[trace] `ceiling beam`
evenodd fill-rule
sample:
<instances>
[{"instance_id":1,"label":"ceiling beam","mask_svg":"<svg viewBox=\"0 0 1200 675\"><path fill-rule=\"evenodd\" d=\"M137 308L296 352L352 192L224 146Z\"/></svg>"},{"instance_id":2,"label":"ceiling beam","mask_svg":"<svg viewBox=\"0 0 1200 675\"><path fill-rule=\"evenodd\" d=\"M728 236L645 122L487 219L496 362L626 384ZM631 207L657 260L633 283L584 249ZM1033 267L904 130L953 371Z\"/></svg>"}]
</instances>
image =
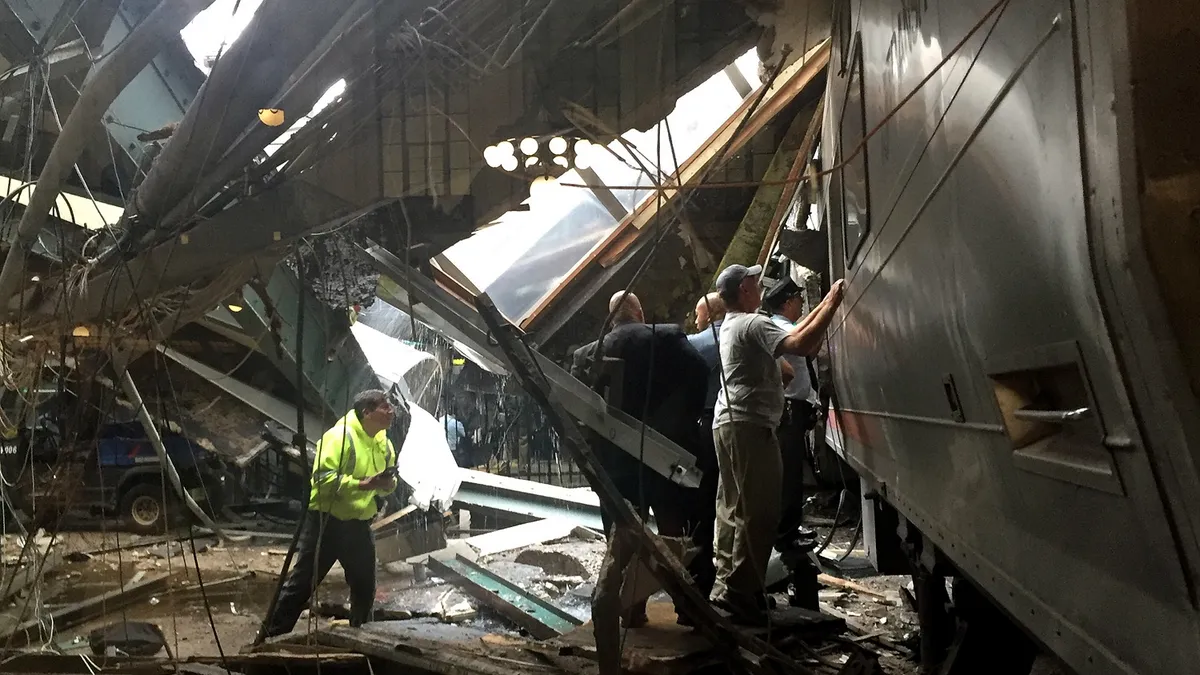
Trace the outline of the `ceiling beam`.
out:
<instances>
[{"instance_id":1,"label":"ceiling beam","mask_svg":"<svg viewBox=\"0 0 1200 675\"><path fill-rule=\"evenodd\" d=\"M686 188L701 181L711 165L718 164L740 150L820 75L829 62L829 41L826 41L805 59L785 69L764 93L757 107L758 96L750 96L701 147L682 163L676 172L666 183L675 187L663 189L661 198L647 198L631 213L598 245L565 276L558 287L541 299L522 321L521 327L528 331L536 327L540 317L560 296L574 285L582 272L597 263L607 267L624 257L632 244L653 229L645 227L656 219L663 207L673 207L672 200L686 192Z\"/></svg>"},{"instance_id":2,"label":"ceiling beam","mask_svg":"<svg viewBox=\"0 0 1200 675\"><path fill-rule=\"evenodd\" d=\"M10 309L9 299L18 291L25 274L27 257L59 193L61 187L89 140L89 133L118 95L155 55L166 36L176 34L190 23L192 19L210 4L213 0L164 0L114 51L90 77L68 118L45 163L27 207L16 230L16 238L0 270L0 314L7 315Z\"/></svg>"},{"instance_id":3,"label":"ceiling beam","mask_svg":"<svg viewBox=\"0 0 1200 675\"><path fill-rule=\"evenodd\" d=\"M318 227L335 226L345 218L373 210L377 205L356 211L345 201L300 178L295 179L231 206L190 231L173 237L128 261L118 262L116 267L91 278L82 292L66 302L63 289L56 289L33 311L53 317L58 307L71 307L74 321L86 321L123 315L138 304L168 289L186 285L220 271L232 260L255 255L272 256L271 251L281 249L296 238Z\"/></svg>"}]
</instances>

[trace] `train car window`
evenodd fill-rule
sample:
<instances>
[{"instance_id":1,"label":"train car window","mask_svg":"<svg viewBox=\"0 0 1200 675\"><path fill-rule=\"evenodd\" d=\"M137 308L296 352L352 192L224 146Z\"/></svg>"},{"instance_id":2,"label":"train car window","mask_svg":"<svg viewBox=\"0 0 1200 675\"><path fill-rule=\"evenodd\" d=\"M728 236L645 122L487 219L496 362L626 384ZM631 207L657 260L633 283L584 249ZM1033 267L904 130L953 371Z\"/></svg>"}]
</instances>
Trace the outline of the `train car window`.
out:
<instances>
[{"instance_id":1,"label":"train car window","mask_svg":"<svg viewBox=\"0 0 1200 675\"><path fill-rule=\"evenodd\" d=\"M843 221L843 242L847 268L853 267L857 255L870 229L870 213L867 150L865 146L858 150L866 135L865 105L862 73L863 67L861 35L855 38L847 77L845 101L842 109L839 127L839 157L845 158L858 151L856 155L841 168L841 185Z\"/></svg>"},{"instance_id":2,"label":"train car window","mask_svg":"<svg viewBox=\"0 0 1200 675\"><path fill-rule=\"evenodd\" d=\"M832 9L832 20L834 44L836 44L838 57L837 66L838 75L845 75L849 61L849 54L853 38L851 30L851 19L850 0L835 0Z\"/></svg>"}]
</instances>

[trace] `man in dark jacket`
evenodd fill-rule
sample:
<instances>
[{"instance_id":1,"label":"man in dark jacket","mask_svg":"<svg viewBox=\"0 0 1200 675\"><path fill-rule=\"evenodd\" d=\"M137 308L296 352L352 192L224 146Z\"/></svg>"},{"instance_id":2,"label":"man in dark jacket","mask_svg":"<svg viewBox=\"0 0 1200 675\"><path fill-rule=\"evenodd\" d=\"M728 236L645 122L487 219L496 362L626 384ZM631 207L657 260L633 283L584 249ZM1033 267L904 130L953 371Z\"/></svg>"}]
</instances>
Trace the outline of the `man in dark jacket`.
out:
<instances>
[{"instance_id":1,"label":"man in dark jacket","mask_svg":"<svg viewBox=\"0 0 1200 675\"><path fill-rule=\"evenodd\" d=\"M646 324L639 299L631 293L620 291L609 300L613 328L604 336L600 359L595 359L596 342L577 349L573 356L572 374L602 393L608 392L609 402L694 454L700 441L697 422L703 410L709 368L678 325L669 324ZM661 536L688 536L713 526L712 520L702 523L693 505L695 490L678 486L646 467L630 454L597 436L592 436L598 459L621 493L645 517L652 508ZM707 585L713 573L705 573L704 567L712 568L711 543L708 551L702 550L690 566L696 578ZM628 625L636 625L645 620L644 604L629 612L625 618ZM613 537L611 514L602 512L607 533ZM594 359L598 372L587 373Z\"/></svg>"}]
</instances>

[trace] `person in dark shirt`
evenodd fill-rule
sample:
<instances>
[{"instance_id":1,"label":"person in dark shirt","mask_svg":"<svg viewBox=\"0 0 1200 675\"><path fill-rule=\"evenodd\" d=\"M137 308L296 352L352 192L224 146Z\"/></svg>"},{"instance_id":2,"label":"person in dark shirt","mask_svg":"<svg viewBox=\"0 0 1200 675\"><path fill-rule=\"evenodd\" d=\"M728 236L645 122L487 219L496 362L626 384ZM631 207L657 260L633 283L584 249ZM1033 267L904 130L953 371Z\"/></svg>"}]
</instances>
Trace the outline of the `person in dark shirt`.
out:
<instances>
[{"instance_id":1,"label":"person in dark shirt","mask_svg":"<svg viewBox=\"0 0 1200 675\"><path fill-rule=\"evenodd\" d=\"M596 343L587 344L573 353L571 373L601 393L619 391L619 400L609 400L619 409L646 424L694 455L701 440L697 422L704 408L709 370L703 358L690 343L680 327L673 324L646 324L639 299L631 293L620 291L609 301L613 327L604 337L599 360L595 356ZM633 456L594 434L592 440L598 459L623 496L645 517L652 508L661 536L691 536L699 533L700 552L689 567L698 583L709 589L716 572L706 572L705 567L712 568L711 543L712 519L702 523L695 507L696 490L679 486L646 467ZM645 618L644 604L625 616L627 624L637 624ZM601 509L606 531L612 537L612 517ZM587 373L594 361L600 372ZM707 529L708 550L702 547ZM618 369L612 370L615 360L619 360Z\"/></svg>"}]
</instances>

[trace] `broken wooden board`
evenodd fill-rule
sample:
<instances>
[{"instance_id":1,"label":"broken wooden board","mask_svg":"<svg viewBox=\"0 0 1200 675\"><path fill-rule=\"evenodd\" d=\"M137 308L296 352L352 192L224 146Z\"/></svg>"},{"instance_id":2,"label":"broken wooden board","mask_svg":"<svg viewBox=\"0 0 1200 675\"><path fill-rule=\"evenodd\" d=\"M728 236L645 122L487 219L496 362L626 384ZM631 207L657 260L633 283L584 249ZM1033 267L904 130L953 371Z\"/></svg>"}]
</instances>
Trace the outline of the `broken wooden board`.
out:
<instances>
[{"instance_id":1,"label":"broken wooden board","mask_svg":"<svg viewBox=\"0 0 1200 675\"><path fill-rule=\"evenodd\" d=\"M531 522L467 538L465 542L476 550L477 554L481 557L556 540L570 537L578 527L573 521L551 518Z\"/></svg>"},{"instance_id":2,"label":"broken wooden board","mask_svg":"<svg viewBox=\"0 0 1200 675\"><path fill-rule=\"evenodd\" d=\"M406 670L428 673L452 673L460 675L511 675L515 672L545 671L545 667L537 658L518 649L504 650L504 661L499 661L489 656L497 648L482 644L448 642L382 634L369 628L353 629L346 627L334 627L317 631L310 637L319 644L351 650L401 667Z\"/></svg>"},{"instance_id":3,"label":"broken wooden board","mask_svg":"<svg viewBox=\"0 0 1200 675\"><path fill-rule=\"evenodd\" d=\"M161 544L168 544L189 538L189 533L177 533L126 541L122 543L119 539L116 544L103 546L85 551L77 551L66 554L64 558L71 562L83 562L95 556L120 551L130 551Z\"/></svg>"},{"instance_id":4,"label":"broken wooden board","mask_svg":"<svg viewBox=\"0 0 1200 675\"><path fill-rule=\"evenodd\" d=\"M377 532L410 514L418 510L418 507L414 505L409 505L399 511L373 522L370 527L371 530Z\"/></svg>"},{"instance_id":5,"label":"broken wooden board","mask_svg":"<svg viewBox=\"0 0 1200 675\"><path fill-rule=\"evenodd\" d=\"M442 517L435 513L419 511L412 511L374 531L376 538L376 560L380 565L408 559L446 547L447 541L444 532L444 522Z\"/></svg>"},{"instance_id":6,"label":"broken wooden board","mask_svg":"<svg viewBox=\"0 0 1200 675\"><path fill-rule=\"evenodd\" d=\"M687 672L720 662L719 655L708 639L690 628L677 623L677 614L671 602L649 602L647 606L648 623L644 626L623 631L624 646L622 666L625 671L655 675L671 675ZM803 638L822 639L842 634L847 626L841 619L801 608L784 608L771 611L770 628L748 628L748 632L777 642L797 634ZM592 659L597 659L593 626L590 622L578 629L548 642L561 647L560 653Z\"/></svg>"},{"instance_id":7,"label":"broken wooden board","mask_svg":"<svg viewBox=\"0 0 1200 675\"><path fill-rule=\"evenodd\" d=\"M144 580L59 609L51 612L50 617L56 630L60 631L80 625L114 611L124 608L148 598L152 595L166 590L172 575L162 574ZM12 647L23 646L36 635L42 624L37 618L21 624L0 638L0 643Z\"/></svg>"},{"instance_id":8,"label":"broken wooden board","mask_svg":"<svg viewBox=\"0 0 1200 675\"><path fill-rule=\"evenodd\" d=\"M827 586L839 588L874 597L887 600L888 596L882 593L869 588L861 584L848 580L822 573L817 576L818 582Z\"/></svg>"},{"instance_id":9,"label":"broken wooden board","mask_svg":"<svg viewBox=\"0 0 1200 675\"><path fill-rule=\"evenodd\" d=\"M687 673L719 663L721 659L710 641L690 628L677 623L677 615L671 602L652 602L647 605L647 625L624 631L624 649L622 655L622 669L626 672L659 675L671 675ZM596 660L597 656L593 631L593 626L590 622L550 643L560 647L560 654Z\"/></svg>"},{"instance_id":10,"label":"broken wooden board","mask_svg":"<svg viewBox=\"0 0 1200 675\"><path fill-rule=\"evenodd\" d=\"M366 668L368 658L362 654L326 649L303 652L283 651L263 651L252 653L228 654L223 658L219 656L194 656L178 661L158 657L96 656L91 659L106 673L121 673L153 675L158 673L167 674L176 672L175 667L179 665L179 671L207 675L215 667L222 675L226 675L225 665L234 672L255 668L285 668L292 672L336 667L340 670L349 667ZM4 661L4 673L55 674L86 675L98 673L77 655L63 655L46 653L16 655Z\"/></svg>"}]
</instances>

